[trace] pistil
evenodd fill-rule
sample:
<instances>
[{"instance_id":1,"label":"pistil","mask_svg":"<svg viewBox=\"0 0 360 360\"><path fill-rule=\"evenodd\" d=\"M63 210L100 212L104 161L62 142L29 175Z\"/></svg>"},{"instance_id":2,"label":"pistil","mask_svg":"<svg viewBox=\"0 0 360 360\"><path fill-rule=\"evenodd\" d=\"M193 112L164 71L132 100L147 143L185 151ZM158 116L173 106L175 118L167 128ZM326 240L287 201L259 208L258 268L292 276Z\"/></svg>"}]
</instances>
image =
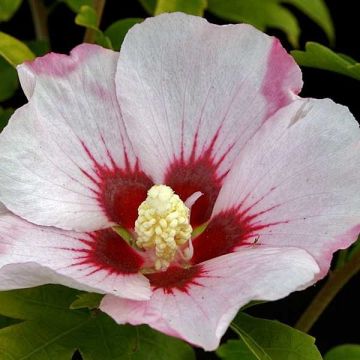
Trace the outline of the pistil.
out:
<instances>
[{"instance_id":1,"label":"pistil","mask_svg":"<svg viewBox=\"0 0 360 360\"><path fill-rule=\"evenodd\" d=\"M178 250L191 239L192 228L189 221L190 217L190 211L179 197L171 188L165 185L154 185L149 189L146 200L138 207L138 217L135 223L135 231L137 236L136 243L138 247L146 250L151 249L155 249L155 262L154 264L155 270L166 270L175 257ZM189 257L188 251L185 248L185 258Z\"/></svg>"}]
</instances>

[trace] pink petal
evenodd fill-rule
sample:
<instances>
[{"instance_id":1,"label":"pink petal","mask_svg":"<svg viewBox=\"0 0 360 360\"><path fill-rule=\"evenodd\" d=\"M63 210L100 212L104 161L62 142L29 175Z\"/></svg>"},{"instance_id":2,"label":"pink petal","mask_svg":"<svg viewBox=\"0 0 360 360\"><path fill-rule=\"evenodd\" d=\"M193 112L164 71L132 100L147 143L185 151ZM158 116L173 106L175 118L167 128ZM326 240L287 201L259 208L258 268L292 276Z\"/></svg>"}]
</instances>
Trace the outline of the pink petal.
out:
<instances>
[{"instance_id":1,"label":"pink petal","mask_svg":"<svg viewBox=\"0 0 360 360\"><path fill-rule=\"evenodd\" d=\"M319 269L315 261L308 253L300 249L286 248L256 247L251 246L242 248L239 252L223 256L206 262L191 268L195 270L181 270L185 273L192 271L194 276L190 279L187 273L183 283L177 278L177 285L170 286L172 278L150 279L154 292L150 300L146 301L132 301L109 295L103 299L100 308L112 317L119 323L130 323L135 325L145 323L158 330L174 336L178 336L191 343L200 346L209 351L215 350L218 346L221 338L240 307L252 300L275 300L286 296L311 281Z\"/></svg>"},{"instance_id":2,"label":"pink petal","mask_svg":"<svg viewBox=\"0 0 360 360\"><path fill-rule=\"evenodd\" d=\"M268 36L247 25L231 25L221 26L210 24L202 18L175 13L148 19L130 30L122 46L116 78L118 95L129 136L137 152L141 153L145 171L153 176L156 183L165 183L173 188L184 200L198 190L204 194L194 206L192 213L192 224L197 225L208 219L224 178L239 151L268 117L279 108L292 101L301 88L301 73L294 61L285 51L276 39Z\"/></svg>"},{"instance_id":3,"label":"pink petal","mask_svg":"<svg viewBox=\"0 0 360 360\"><path fill-rule=\"evenodd\" d=\"M345 248L355 241L360 229L360 173L360 135L359 126L347 109L328 100L301 99L280 110L259 131L243 150L228 177L220 193L214 209L213 217L221 216L225 213L236 213L238 219L237 226L247 234L242 243L257 241L262 244L280 247L297 247L305 249L318 261L321 271L318 277L323 277L328 271L333 252L339 249Z\"/></svg>"},{"instance_id":4,"label":"pink petal","mask_svg":"<svg viewBox=\"0 0 360 360\"><path fill-rule=\"evenodd\" d=\"M0 171L1 201L14 213L34 223L72 230L89 231L110 226L115 223L128 227L132 227L137 216L137 207L143 201L152 182L140 169L125 131L119 106L117 102L114 78L119 54L94 45L83 45L76 47L69 56L53 53L20 66L19 71L21 82L30 102L16 111L9 124L0 136Z\"/></svg>"},{"instance_id":5,"label":"pink petal","mask_svg":"<svg viewBox=\"0 0 360 360\"><path fill-rule=\"evenodd\" d=\"M149 281L138 272L143 263L141 256L110 229L91 233L81 233L59 230L54 228L37 226L27 222L12 214L2 207L0 213L0 289L4 290L28 287L49 283L56 283L84 290L119 295L126 298L141 300L148 299L150 295Z\"/></svg>"}]
</instances>

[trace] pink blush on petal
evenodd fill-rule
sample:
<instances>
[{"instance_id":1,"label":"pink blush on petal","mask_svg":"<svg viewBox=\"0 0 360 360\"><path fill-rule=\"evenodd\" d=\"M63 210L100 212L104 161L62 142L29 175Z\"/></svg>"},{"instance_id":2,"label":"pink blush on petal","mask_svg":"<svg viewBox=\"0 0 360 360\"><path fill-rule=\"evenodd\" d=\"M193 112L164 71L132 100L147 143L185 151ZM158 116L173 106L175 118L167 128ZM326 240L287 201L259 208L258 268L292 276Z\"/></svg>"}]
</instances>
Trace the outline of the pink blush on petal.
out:
<instances>
[{"instance_id":1,"label":"pink blush on petal","mask_svg":"<svg viewBox=\"0 0 360 360\"><path fill-rule=\"evenodd\" d=\"M117 234L111 229L107 229L89 233L89 239L84 239L80 240L85 244L88 245L88 249L80 249L82 250L70 249L73 251L77 251L82 254L77 258L78 262L74 265L88 265L91 270L89 274L90 275L96 271L105 270L110 274L130 274L137 273L143 265L144 261L142 257Z\"/></svg>"},{"instance_id":2,"label":"pink blush on petal","mask_svg":"<svg viewBox=\"0 0 360 360\"><path fill-rule=\"evenodd\" d=\"M80 63L86 61L88 57L95 55L103 50L102 48L96 45L85 44L81 44L73 49L70 54L70 56L64 54L52 53L52 52L45 55L37 58L33 61L28 61L24 63L31 71L37 75L45 74L56 77L64 77L78 68Z\"/></svg>"},{"instance_id":3,"label":"pink blush on petal","mask_svg":"<svg viewBox=\"0 0 360 360\"><path fill-rule=\"evenodd\" d=\"M268 101L269 105L268 113L266 115L265 120L273 114L279 109L294 100L294 95L297 95L301 90L302 85L301 74L298 70L298 67L292 57L288 55L278 39L274 38L272 47L268 58L267 71L263 82L262 93ZM289 91L283 91L289 87L289 84L298 84L298 86L288 90ZM298 77L298 82L291 79L295 78ZM278 72L281 67L282 71Z\"/></svg>"}]
</instances>

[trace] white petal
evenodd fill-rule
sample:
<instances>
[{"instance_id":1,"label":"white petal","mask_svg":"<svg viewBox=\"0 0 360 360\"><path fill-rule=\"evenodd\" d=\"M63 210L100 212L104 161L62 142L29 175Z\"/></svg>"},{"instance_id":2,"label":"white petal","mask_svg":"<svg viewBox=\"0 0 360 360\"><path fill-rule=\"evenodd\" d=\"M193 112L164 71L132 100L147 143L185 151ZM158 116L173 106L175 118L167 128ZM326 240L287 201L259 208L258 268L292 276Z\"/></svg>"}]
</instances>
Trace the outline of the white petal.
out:
<instances>
[{"instance_id":1,"label":"white petal","mask_svg":"<svg viewBox=\"0 0 360 360\"><path fill-rule=\"evenodd\" d=\"M37 226L23 220L7 211L2 209L0 213L0 290L5 290L35 286L48 283L56 283L88 291L114 294L133 299L147 299L150 295L149 281L142 275L137 272L142 262L141 258L117 235L119 243L115 243L115 238L110 242L101 237L104 232L113 230L105 230L93 233L81 233L59 230L54 228Z\"/></svg>"},{"instance_id":2,"label":"white petal","mask_svg":"<svg viewBox=\"0 0 360 360\"><path fill-rule=\"evenodd\" d=\"M293 60L280 45L277 39L269 37L250 26L242 24L221 26L210 24L204 19L175 12L148 19L128 32L121 49L116 78L118 96L129 137L137 152L141 154L145 171L153 176L156 183L165 183L173 188L184 200L197 190L205 194L194 207L193 215L199 211L197 207L212 208L221 183L239 151L267 118L280 107L289 103L302 86L300 70Z\"/></svg>"},{"instance_id":3,"label":"white petal","mask_svg":"<svg viewBox=\"0 0 360 360\"><path fill-rule=\"evenodd\" d=\"M118 53L93 45L83 44L74 49L69 56L53 53L24 64L18 67L21 82L30 102L17 110L0 137L0 200L14 213L34 223L59 227L65 229L87 231L107 227L114 223L122 223L123 219L118 209L123 197L120 193L131 176L136 191L136 176L141 186L146 183L144 195L151 182L136 166L136 159L125 132L115 90L115 75ZM124 193L132 192L125 188ZM121 209L126 213L130 209Z\"/></svg>"},{"instance_id":4,"label":"white petal","mask_svg":"<svg viewBox=\"0 0 360 360\"><path fill-rule=\"evenodd\" d=\"M135 145L142 150L147 161L143 164L160 182L170 162L180 158L183 149L184 160L190 158L196 137L195 157L199 156L204 150L210 148L216 136L214 155L216 162L229 151L228 158L232 158L265 119L268 113L291 101L293 92L298 91L301 86L301 76L300 71L294 62L276 40L247 25L235 25L219 26L212 24L201 18L178 13L164 15L148 19L141 24L133 27L128 33L122 46L117 70L117 88L123 114L129 134ZM264 88L274 86L272 99L264 95ZM228 169L230 159L221 165L222 172ZM153 164L159 164L154 170Z\"/></svg>"},{"instance_id":5,"label":"white petal","mask_svg":"<svg viewBox=\"0 0 360 360\"><path fill-rule=\"evenodd\" d=\"M292 246L305 249L319 262L322 271L318 276L323 277L328 270L333 252L349 246L356 238L360 230L360 133L359 126L347 109L328 100L303 99L295 102L287 107L282 109L269 120L243 150L228 177L218 197L213 216L229 211L238 212L239 223L253 229L252 240L257 238L258 243L275 246Z\"/></svg>"},{"instance_id":6,"label":"white petal","mask_svg":"<svg viewBox=\"0 0 360 360\"><path fill-rule=\"evenodd\" d=\"M305 250L290 248L243 247L239 252L219 257L196 266L201 271L186 283L178 287L155 289L154 293L149 301L133 301L119 298L111 295L104 298L100 307L105 312L115 319L118 323L147 324L170 335L180 337L189 342L210 351L215 350L218 346L221 338L240 307L252 300L274 300L284 297L310 282L319 269L313 258Z\"/></svg>"}]
</instances>

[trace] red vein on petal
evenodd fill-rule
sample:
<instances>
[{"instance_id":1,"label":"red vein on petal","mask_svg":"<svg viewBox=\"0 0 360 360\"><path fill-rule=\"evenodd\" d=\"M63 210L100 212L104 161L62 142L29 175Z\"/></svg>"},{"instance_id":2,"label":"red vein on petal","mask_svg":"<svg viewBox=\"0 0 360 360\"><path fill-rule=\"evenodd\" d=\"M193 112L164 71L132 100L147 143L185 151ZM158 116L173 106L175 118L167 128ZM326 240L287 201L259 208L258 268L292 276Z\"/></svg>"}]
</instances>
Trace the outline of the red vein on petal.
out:
<instances>
[{"instance_id":1,"label":"red vein on petal","mask_svg":"<svg viewBox=\"0 0 360 360\"><path fill-rule=\"evenodd\" d=\"M182 151L180 158L174 159L167 169L164 181L166 185L170 186L180 197L184 201L195 192L200 191L204 195L193 205L191 213L191 222L192 226L197 226L202 224L209 219L215 202L227 172L223 174L218 174L218 169L221 163L222 163L233 146L230 144L228 148L222 156L216 162L214 152L217 139L218 139L221 126L220 126L207 148L197 155L198 139L198 133L195 134L192 149L189 158L185 159Z\"/></svg>"},{"instance_id":2,"label":"red vein on petal","mask_svg":"<svg viewBox=\"0 0 360 360\"><path fill-rule=\"evenodd\" d=\"M93 165L93 170L95 175L91 175L86 170L80 169L96 186L96 190L91 189L95 194L99 204L109 219L111 221L127 228L132 229L138 215L137 213L139 205L145 200L148 189L153 185L152 180L140 169L138 161L132 167L127 154L124 148L124 157L125 167L122 169L117 165L105 143L104 139L102 138L103 143L106 148L106 153L109 159L111 166L99 164L96 160L91 152L86 145L82 143L83 148Z\"/></svg>"},{"instance_id":3,"label":"red vein on petal","mask_svg":"<svg viewBox=\"0 0 360 360\"><path fill-rule=\"evenodd\" d=\"M194 255L190 263L197 264L210 259L233 252L238 247L242 245L249 245L249 239L255 239L259 231L280 224L288 223L288 220L269 223L264 223L260 221L255 221L262 215L277 207L277 205L260 212L247 216L236 209L232 209L221 212L212 218L204 232L193 240Z\"/></svg>"},{"instance_id":4,"label":"red vein on petal","mask_svg":"<svg viewBox=\"0 0 360 360\"><path fill-rule=\"evenodd\" d=\"M204 270L202 266L199 265L188 268L184 268L176 266L171 266L165 271L146 275L149 280L153 290L162 289L165 294L173 294L175 289L184 293L188 293L191 286L203 286L196 280L206 275Z\"/></svg>"}]
</instances>

